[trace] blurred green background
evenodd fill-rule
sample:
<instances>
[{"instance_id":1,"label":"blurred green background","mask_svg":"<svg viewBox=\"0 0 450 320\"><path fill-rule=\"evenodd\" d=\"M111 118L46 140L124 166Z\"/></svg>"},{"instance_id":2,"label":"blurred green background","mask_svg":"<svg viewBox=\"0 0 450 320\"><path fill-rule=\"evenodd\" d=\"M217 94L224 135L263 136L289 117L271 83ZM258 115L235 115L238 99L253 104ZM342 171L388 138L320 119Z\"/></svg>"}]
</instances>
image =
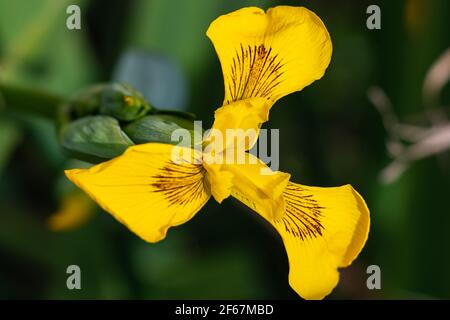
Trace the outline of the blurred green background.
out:
<instances>
[{"instance_id":1,"label":"blurred green background","mask_svg":"<svg viewBox=\"0 0 450 320\"><path fill-rule=\"evenodd\" d=\"M341 273L341 281L329 298L369 299L374 298L450 298L450 211L448 205L450 187L449 152L413 163L407 171L391 184L380 183L379 173L391 160L386 150L387 135L380 116L367 97L368 87L379 85L392 100L394 110L401 120L423 114L422 84L428 68L450 45L450 4L447 0L347 1L308 1L142 0L52 1L0 0L0 77L2 81L30 87L69 97L90 84L126 77L127 60L148 55L150 65L162 72L157 79L140 79L156 106L186 108L210 125L214 109L222 103L223 83L219 62L205 32L210 22L220 15L245 6L255 5L265 8L281 4L306 6L320 16L330 32L334 47L332 62L323 79L303 90L280 100L272 110L268 128L280 128L280 170L292 173L294 181L307 185L330 186L351 183L365 198L371 211L372 225L368 242L359 259ZM101 210L79 228L64 232L50 231L47 222L50 215L57 211L69 185L63 176L63 169L76 165L60 151L54 124L47 119L15 110L14 106L2 105L0 95L0 298L75 299L253 298L296 299L297 295L288 285L288 262L281 239L263 220L232 198L219 205L211 200L191 222L170 230L165 241L151 245L143 242ZM67 290L66 285L66 267L72 264L80 265L82 272L82 290ZM366 29L366 6L375 3L381 7L382 30ZM382 290L368 290L366 268L373 263L381 267ZM80 5L82 30L67 30L66 25L68 4ZM450 105L448 85L443 91L441 105Z\"/></svg>"}]
</instances>

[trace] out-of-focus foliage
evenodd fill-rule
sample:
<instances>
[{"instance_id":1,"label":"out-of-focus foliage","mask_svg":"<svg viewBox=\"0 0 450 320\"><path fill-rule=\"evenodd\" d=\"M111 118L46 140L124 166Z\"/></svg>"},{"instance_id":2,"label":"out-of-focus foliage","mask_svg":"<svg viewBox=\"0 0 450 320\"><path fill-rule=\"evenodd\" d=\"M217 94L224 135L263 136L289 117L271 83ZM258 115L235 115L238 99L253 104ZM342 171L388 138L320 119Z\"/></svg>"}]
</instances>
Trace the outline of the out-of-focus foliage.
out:
<instances>
[{"instance_id":1,"label":"out-of-focus foliage","mask_svg":"<svg viewBox=\"0 0 450 320\"><path fill-rule=\"evenodd\" d=\"M147 99L158 107L178 108L196 113L206 126L212 122L214 109L222 103L223 83L219 62L205 32L210 22L218 16L244 6L255 5L266 8L279 4L304 5L316 12L325 23L332 37L334 49L331 65L323 78L301 92L282 99L273 107L267 128L280 128L280 169L293 173L293 180L310 185L330 186L351 183L365 198L372 214L372 226L367 245L357 262L342 273L342 280L330 298L406 298L415 297L450 298L450 220L447 197L450 187L450 162L448 153L416 162L394 183L385 186L378 181L378 174L390 161L385 145L387 137L381 118L367 98L367 89L373 85L381 86L390 98L398 118L407 120L423 113L422 84L429 67L450 45L449 37L450 3L445 0L376 1L382 12L382 30L367 30L366 23L368 1L246 1L202 0L188 1L144 0L120 1L0 0L0 80L40 89L70 98L93 83L127 79L143 91ZM52 232L47 221L73 189L63 176L63 169L76 166L63 154L52 122L34 115L21 113L11 105L4 105L0 94L0 298L298 298L287 283L288 263L282 244L275 232L256 215L232 199L227 199L221 207L212 201L191 222L171 230L165 240L157 244L144 243L111 217L100 210L85 224L74 230L63 232ZM82 9L82 30L66 29L66 6L77 3ZM67 290L66 285L66 267L72 264L80 265L82 272L82 290ZM372 264L380 265L382 275L382 291L366 289L366 267ZM135 70L153 70L159 64L162 82ZM448 84L441 93L442 105L450 105ZM131 63L130 52L140 53Z\"/></svg>"}]
</instances>

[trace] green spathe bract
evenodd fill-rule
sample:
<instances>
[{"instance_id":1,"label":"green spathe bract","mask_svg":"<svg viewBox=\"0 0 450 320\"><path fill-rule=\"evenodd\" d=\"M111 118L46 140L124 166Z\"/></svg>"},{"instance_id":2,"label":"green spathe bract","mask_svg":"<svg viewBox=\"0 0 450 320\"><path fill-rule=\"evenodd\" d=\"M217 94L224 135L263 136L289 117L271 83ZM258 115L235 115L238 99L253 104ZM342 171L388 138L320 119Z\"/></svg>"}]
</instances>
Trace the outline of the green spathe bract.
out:
<instances>
[{"instance_id":1,"label":"green spathe bract","mask_svg":"<svg viewBox=\"0 0 450 320\"><path fill-rule=\"evenodd\" d=\"M98 115L84 117L76 120L63 127L60 134L60 141L63 148L70 156L93 163L96 163L110 159L120 155L130 146L134 144L122 130L117 120L112 117L106 116Z\"/></svg>"},{"instance_id":2,"label":"green spathe bract","mask_svg":"<svg viewBox=\"0 0 450 320\"><path fill-rule=\"evenodd\" d=\"M172 139L172 133L176 130L184 129L188 131L192 139L194 136L194 126L193 121L181 118L171 115L148 115L124 127L124 131L136 144L140 144L150 142L156 142L172 144L178 144L179 142ZM190 147L194 141L188 142L188 141L181 141L187 144L183 146Z\"/></svg>"}]
</instances>

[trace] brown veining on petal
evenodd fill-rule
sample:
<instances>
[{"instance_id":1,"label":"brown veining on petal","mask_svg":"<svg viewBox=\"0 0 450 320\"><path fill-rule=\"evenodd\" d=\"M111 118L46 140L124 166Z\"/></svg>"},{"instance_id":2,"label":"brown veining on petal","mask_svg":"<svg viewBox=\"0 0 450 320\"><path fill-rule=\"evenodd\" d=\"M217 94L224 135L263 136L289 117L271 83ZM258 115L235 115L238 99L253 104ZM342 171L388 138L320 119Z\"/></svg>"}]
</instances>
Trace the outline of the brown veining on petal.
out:
<instances>
[{"instance_id":1,"label":"brown veining on petal","mask_svg":"<svg viewBox=\"0 0 450 320\"><path fill-rule=\"evenodd\" d=\"M284 227L285 231L290 234L303 240L310 239L322 236L324 228L321 222L324 207L320 206L310 193L299 185L291 183L289 183L284 192L283 195L286 205L286 210L285 215L280 219L273 222Z\"/></svg>"},{"instance_id":2,"label":"brown veining on petal","mask_svg":"<svg viewBox=\"0 0 450 320\"><path fill-rule=\"evenodd\" d=\"M155 192L159 192L163 194L165 199L172 205L184 206L190 203L207 197L205 189L204 180L205 170L201 164L183 163L177 163L169 161L161 168L157 174L152 177L151 184L155 189Z\"/></svg>"},{"instance_id":3,"label":"brown veining on petal","mask_svg":"<svg viewBox=\"0 0 450 320\"><path fill-rule=\"evenodd\" d=\"M275 88L282 82L282 69L283 63L278 54L274 54L271 48L266 48L264 44L249 46L251 45L244 46L241 44L239 49L236 50L231 67L231 81L228 82L228 88L231 98L224 102L227 104L233 101L254 97L264 97L271 100Z\"/></svg>"}]
</instances>

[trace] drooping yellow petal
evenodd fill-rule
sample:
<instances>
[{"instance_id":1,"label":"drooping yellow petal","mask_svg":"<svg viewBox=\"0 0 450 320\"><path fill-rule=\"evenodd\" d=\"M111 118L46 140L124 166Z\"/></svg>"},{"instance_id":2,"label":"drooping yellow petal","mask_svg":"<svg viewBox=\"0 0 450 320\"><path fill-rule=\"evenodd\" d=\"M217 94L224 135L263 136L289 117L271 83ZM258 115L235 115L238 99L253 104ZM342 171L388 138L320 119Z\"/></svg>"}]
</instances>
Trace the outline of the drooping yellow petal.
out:
<instances>
[{"instance_id":1,"label":"drooping yellow petal","mask_svg":"<svg viewBox=\"0 0 450 320\"><path fill-rule=\"evenodd\" d=\"M213 43L221 63L225 86L224 104L252 97L263 97L269 99L272 104L280 98L288 94L302 89L316 80L321 78L330 62L332 50L332 44L327 30L320 18L311 11L303 7L277 6L265 12L259 8L253 7L244 8L219 17L213 21L207 31L207 35Z\"/></svg>"},{"instance_id":2,"label":"drooping yellow petal","mask_svg":"<svg viewBox=\"0 0 450 320\"><path fill-rule=\"evenodd\" d=\"M368 236L370 221L369 211L363 199L350 185L328 188L310 187L293 183L289 183L283 193L286 207L285 214L279 219L272 219L265 215L263 208L257 207L252 208L266 219L274 226L281 236L287 252L290 267L289 276L289 282L292 288L302 297L306 299L321 299L330 293L339 281L339 275L338 268L350 265L363 248ZM245 203L245 196L236 191L232 191L234 196Z\"/></svg>"},{"instance_id":3,"label":"drooping yellow petal","mask_svg":"<svg viewBox=\"0 0 450 320\"><path fill-rule=\"evenodd\" d=\"M166 144L150 143L131 147L121 156L88 169L78 169L65 171L68 178L87 193L101 206L118 220L143 239L149 242L156 242L164 238L168 229L172 226L180 225L192 218L209 199L210 194L204 182L205 171L200 162L201 154L192 149L178 147ZM173 152L178 150L183 152Z\"/></svg>"},{"instance_id":4,"label":"drooping yellow petal","mask_svg":"<svg viewBox=\"0 0 450 320\"><path fill-rule=\"evenodd\" d=\"M94 215L96 208L95 203L86 195L77 189L77 190L71 192L63 198L61 205L58 211L51 215L48 220L48 226L53 231L66 231L75 229L89 220Z\"/></svg>"},{"instance_id":5,"label":"drooping yellow petal","mask_svg":"<svg viewBox=\"0 0 450 320\"><path fill-rule=\"evenodd\" d=\"M274 219L281 217L284 213L285 207L285 202L283 198L283 191L288 183L290 178L289 174L276 171L273 171L260 160L256 157L248 153L244 153L244 157L242 162L235 159L233 163L224 163L220 169L224 171L229 172L233 175L233 184L232 195L240 194L245 199L245 203L253 209L259 209L264 216Z\"/></svg>"},{"instance_id":6,"label":"drooping yellow petal","mask_svg":"<svg viewBox=\"0 0 450 320\"><path fill-rule=\"evenodd\" d=\"M269 110L270 106L265 98L251 98L234 102L230 104L222 106L215 111L215 120L212 128L211 135L217 134L216 138L222 138L223 142L216 147L216 151L221 151L228 148L235 148L243 152L249 150L254 144L257 141L261 125L268 120ZM219 132L214 132L215 129ZM208 142L208 137L205 141Z\"/></svg>"}]
</instances>

